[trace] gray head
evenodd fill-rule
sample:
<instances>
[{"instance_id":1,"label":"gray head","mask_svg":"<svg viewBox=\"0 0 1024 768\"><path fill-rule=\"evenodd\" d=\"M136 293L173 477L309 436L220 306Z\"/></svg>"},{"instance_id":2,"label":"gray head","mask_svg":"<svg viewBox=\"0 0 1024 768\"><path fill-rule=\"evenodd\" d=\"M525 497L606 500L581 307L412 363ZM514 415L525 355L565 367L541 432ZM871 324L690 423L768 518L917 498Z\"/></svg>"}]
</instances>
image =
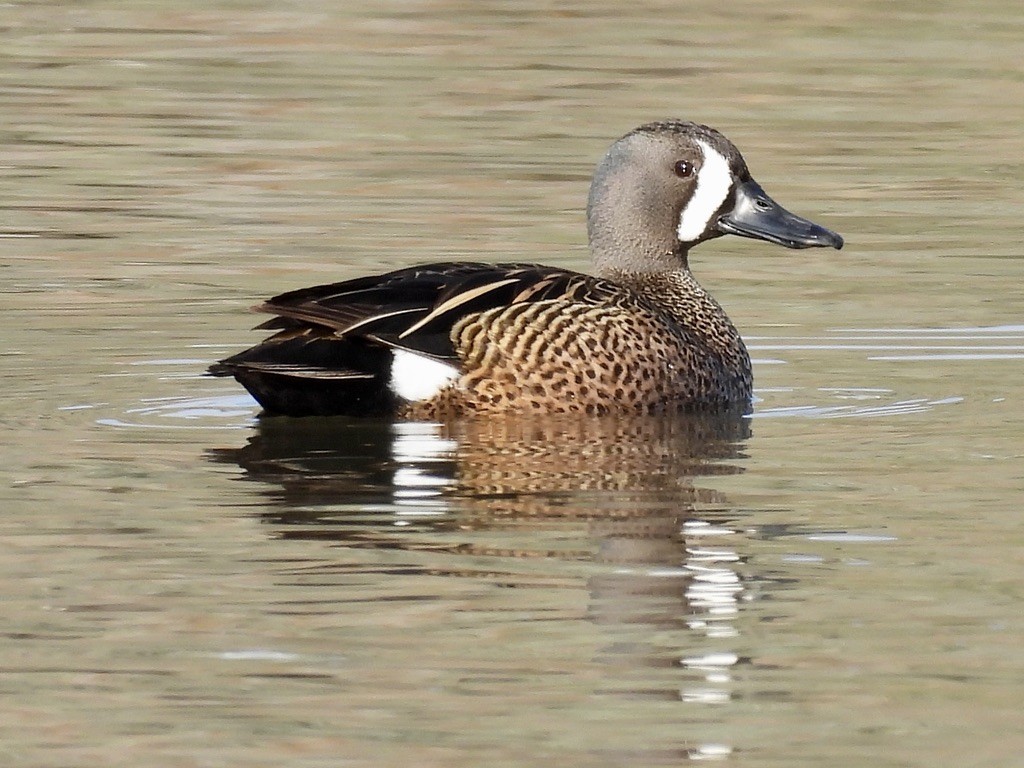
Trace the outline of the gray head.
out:
<instances>
[{"instance_id":1,"label":"gray head","mask_svg":"<svg viewBox=\"0 0 1024 768\"><path fill-rule=\"evenodd\" d=\"M686 268L687 251L696 244L728 233L774 242L792 248L831 246L840 249L844 243L840 235L794 215L775 203L752 178L738 149L718 131L699 124L673 120L642 125L614 143L596 170L588 203L588 230L592 252L599 272L656 272Z\"/></svg>"}]
</instances>

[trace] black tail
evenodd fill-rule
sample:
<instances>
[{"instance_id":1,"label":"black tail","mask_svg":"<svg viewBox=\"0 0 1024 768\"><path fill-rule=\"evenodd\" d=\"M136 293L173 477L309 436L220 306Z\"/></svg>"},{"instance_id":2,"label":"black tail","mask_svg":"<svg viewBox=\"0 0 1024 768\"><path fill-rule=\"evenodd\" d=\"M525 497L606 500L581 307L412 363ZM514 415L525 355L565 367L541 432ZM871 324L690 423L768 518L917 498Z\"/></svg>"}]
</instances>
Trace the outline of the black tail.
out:
<instances>
[{"instance_id":1,"label":"black tail","mask_svg":"<svg viewBox=\"0 0 1024 768\"><path fill-rule=\"evenodd\" d=\"M389 348L364 343L357 339L345 339L327 335L314 337L283 332L247 350L211 365L207 373L216 376L232 376L256 399L268 414L296 416L365 415L387 415L397 411L399 400L389 388L392 354Z\"/></svg>"}]
</instances>

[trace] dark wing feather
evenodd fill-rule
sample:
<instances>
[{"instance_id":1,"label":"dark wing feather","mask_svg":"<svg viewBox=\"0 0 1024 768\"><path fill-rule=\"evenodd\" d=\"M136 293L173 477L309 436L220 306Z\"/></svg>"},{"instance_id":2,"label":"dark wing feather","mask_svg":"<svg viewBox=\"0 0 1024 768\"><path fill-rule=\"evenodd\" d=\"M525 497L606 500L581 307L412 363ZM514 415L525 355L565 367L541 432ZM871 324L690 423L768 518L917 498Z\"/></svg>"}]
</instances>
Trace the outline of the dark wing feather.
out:
<instances>
[{"instance_id":1,"label":"dark wing feather","mask_svg":"<svg viewBox=\"0 0 1024 768\"><path fill-rule=\"evenodd\" d=\"M287 328L308 324L329 330L340 338L360 338L454 362L457 354L450 340L450 329L464 316L515 303L542 301L565 297L592 300L606 283L596 278L556 268L522 264L442 263L412 267L377 276L302 289L277 296L256 308L278 316L260 326L268 329Z\"/></svg>"}]
</instances>

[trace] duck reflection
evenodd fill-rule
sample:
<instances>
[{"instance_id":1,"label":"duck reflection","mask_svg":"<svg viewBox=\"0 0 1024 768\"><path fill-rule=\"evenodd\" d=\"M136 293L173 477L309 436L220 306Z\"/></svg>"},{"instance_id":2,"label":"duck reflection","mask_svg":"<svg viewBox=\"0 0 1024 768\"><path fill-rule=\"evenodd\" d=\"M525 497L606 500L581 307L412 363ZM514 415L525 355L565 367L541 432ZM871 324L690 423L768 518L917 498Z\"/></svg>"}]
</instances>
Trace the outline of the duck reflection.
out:
<instances>
[{"instance_id":1,"label":"duck reflection","mask_svg":"<svg viewBox=\"0 0 1024 768\"><path fill-rule=\"evenodd\" d=\"M729 696L729 669L739 658L727 650L744 587L736 568L740 558L726 543L736 538L728 522L736 514L707 478L741 472L744 442L749 436L749 421L737 413L621 418L565 417L468 419L448 424L265 418L244 448L215 451L216 460L237 463L248 479L266 484L267 509L262 518L281 538L317 538L347 547L433 552L424 572L457 576L495 576L508 586L561 583L569 572L576 588L584 577L588 595L586 619L610 633L598 660L620 671L672 667L673 685L652 687L645 677L615 674L604 694L667 698L716 703ZM680 631L690 637L687 647L654 646L649 628ZM641 626L626 639L616 629ZM692 672L679 680L679 666ZM583 563L583 568L566 568L565 563ZM530 558L539 568L524 568Z\"/></svg>"},{"instance_id":2,"label":"duck reflection","mask_svg":"<svg viewBox=\"0 0 1024 768\"><path fill-rule=\"evenodd\" d=\"M642 418L548 416L466 419L446 424L342 419L262 419L248 444L238 449L214 449L209 453L217 461L239 464L248 479L276 484L285 494L271 493L272 501L289 511L297 504L330 506L354 496L361 500L394 501L414 494L420 482L440 485L453 498L477 500L489 511L520 515L532 510L531 499L538 502L537 510L563 517L580 509L550 508L555 497L577 497L595 492L636 492L635 506L627 504L629 497L616 497L616 503L604 510L597 504L590 512L606 516L627 510L630 517L640 516L652 493L693 492L692 478L740 471L732 461L741 456L742 443L749 435L749 420L736 413L647 416ZM424 472L436 479L428 482Z\"/></svg>"}]
</instances>

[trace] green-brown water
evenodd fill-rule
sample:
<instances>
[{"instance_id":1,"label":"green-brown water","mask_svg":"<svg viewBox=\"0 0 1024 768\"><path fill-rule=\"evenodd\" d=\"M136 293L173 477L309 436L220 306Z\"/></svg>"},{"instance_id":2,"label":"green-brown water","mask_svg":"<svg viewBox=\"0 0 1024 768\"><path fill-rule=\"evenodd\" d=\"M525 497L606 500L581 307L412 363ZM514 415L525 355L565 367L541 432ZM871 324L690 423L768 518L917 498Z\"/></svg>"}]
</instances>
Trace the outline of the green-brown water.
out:
<instances>
[{"instance_id":1,"label":"green-brown water","mask_svg":"<svg viewBox=\"0 0 1024 768\"><path fill-rule=\"evenodd\" d=\"M1016 3L694 3L238 2L56 3L10 2L0 10L0 211L2 381L0 479L5 619L0 648L0 752L4 765L315 766L646 766L705 760L748 766L1024 766L1024 579L1021 236L1024 17ZM757 178L780 203L845 235L843 252L794 252L730 237L696 250L693 267L741 328L754 356L758 412L748 423L677 420L491 421L452 425L264 422L237 385L200 376L206 363L255 341L246 307L277 291L433 259L531 260L586 269L583 204L592 167L609 142L638 123L671 115L719 126L740 146Z\"/></svg>"}]
</instances>

